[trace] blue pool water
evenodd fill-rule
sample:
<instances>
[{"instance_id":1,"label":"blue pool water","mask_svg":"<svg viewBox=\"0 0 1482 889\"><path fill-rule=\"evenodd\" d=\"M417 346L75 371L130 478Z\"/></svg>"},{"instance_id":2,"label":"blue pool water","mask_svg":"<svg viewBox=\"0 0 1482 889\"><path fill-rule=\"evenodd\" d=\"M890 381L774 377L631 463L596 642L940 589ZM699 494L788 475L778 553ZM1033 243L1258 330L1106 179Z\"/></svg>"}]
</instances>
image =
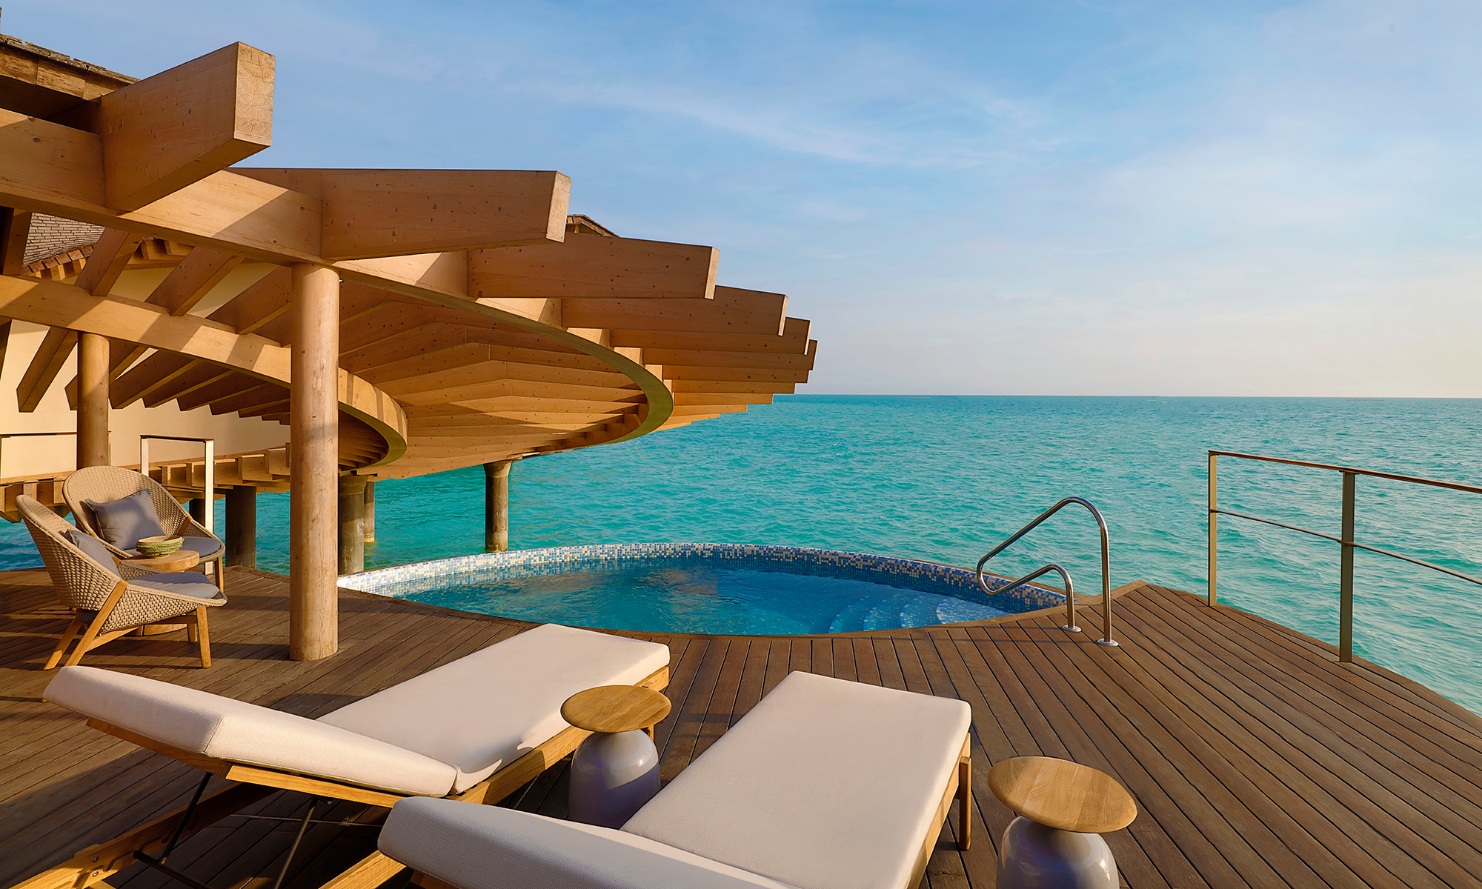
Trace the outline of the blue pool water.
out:
<instances>
[{"instance_id":1,"label":"blue pool water","mask_svg":"<svg viewBox=\"0 0 1482 889\"><path fill-rule=\"evenodd\" d=\"M1078 493L1098 503L1112 526L1113 583L1144 579L1202 594L1206 585L1205 449L1220 448L1335 462L1474 483L1482 480L1482 400L801 396L636 441L526 460L512 472L512 545L521 548L626 542L704 541L812 546L966 565L1061 496ZM1482 588L1362 551L1357 556L1356 646L1359 653L1482 711L1482 630L1474 617ZM1221 527L1221 599L1328 641L1337 641L1338 552L1333 544L1265 526L1226 520ZM391 565L478 552L482 545L482 471L477 468L378 486L379 541L367 551L371 565ZM1482 504L1478 498L1365 479L1359 483L1358 538L1468 573L1482 574ZM1331 474L1231 464L1221 470L1224 505L1337 534L1340 482ZM1086 518L1066 512L1002 557L1001 573L1026 571L1051 558L1069 566L1081 590L1099 586L1095 533ZM259 517L260 566L287 570L287 498L264 494ZM0 524L0 566L38 563L23 528Z\"/></svg>"},{"instance_id":2,"label":"blue pool water","mask_svg":"<svg viewBox=\"0 0 1482 889\"><path fill-rule=\"evenodd\" d=\"M1063 604L1063 597L1028 586L1003 592L1003 581L992 581L998 591L990 595L980 589L973 571L913 561L803 548L698 544L642 544L555 548L451 559L371 572L344 579L343 584L356 589L456 609L540 622L554 622L602 629L739 634L803 634L903 628L990 619Z\"/></svg>"}]
</instances>

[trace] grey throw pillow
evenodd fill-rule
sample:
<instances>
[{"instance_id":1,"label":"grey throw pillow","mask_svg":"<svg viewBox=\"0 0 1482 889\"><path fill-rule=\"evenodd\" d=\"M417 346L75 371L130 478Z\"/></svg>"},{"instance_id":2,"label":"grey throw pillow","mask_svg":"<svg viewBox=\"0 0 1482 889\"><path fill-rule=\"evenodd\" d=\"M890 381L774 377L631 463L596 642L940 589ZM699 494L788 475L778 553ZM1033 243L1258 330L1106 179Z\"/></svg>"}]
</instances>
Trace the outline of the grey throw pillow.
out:
<instances>
[{"instance_id":1,"label":"grey throw pillow","mask_svg":"<svg viewBox=\"0 0 1482 889\"><path fill-rule=\"evenodd\" d=\"M84 499L84 504L91 512L100 537L121 551L134 550L140 537L163 536L164 531L148 491L142 490L117 500L102 502Z\"/></svg>"},{"instance_id":2,"label":"grey throw pillow","mask_svg":"<svg viewBox=\"0 0 1482 889\"><path fill-rule=\"evenodd\" d=\"M67 538L85 554L105 568L116 573L116 560L100 540L79 530L66 531Z\"/></svg>"}]
</instances>

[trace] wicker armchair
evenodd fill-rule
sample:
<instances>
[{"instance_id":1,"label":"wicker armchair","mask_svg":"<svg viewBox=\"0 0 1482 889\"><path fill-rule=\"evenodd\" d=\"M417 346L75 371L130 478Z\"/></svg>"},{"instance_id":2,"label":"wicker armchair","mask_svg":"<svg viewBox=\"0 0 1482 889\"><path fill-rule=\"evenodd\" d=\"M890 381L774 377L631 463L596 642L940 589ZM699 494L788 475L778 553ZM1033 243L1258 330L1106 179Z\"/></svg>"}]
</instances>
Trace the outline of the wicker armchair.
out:
<instances>
[{"instance_id":1,"label":"wicker armchair","mask_svg":"<svg viewBox=\"0 0 1482 889\"><path fill-rule=\"evenodd\" d=\"M184 549L197 551L202 566L211 568L218 588L224 593L225 582L222 564L225 548L221 540L196 521L163 485L134 470L110 466L94 466L79 469L71 474L63 484L62 496L73 513L77 526L95 537L101 538L91 510L84 503L85 499L103 502L119 499L143 490L148 492L165 535L185 537ZM121 560L138 554L119 549L105 542L110 551Z\"/></svg>"},{"instance_id":2,"label":"wicker armchair","mask_svg":"<svg viewBox=\"0 0 1482 889\"><path fill-rule=\"evenodd\" d=\"M191 640L198 642L202 667L211 666L207 608L225 603L225 596L202 574L157 575L126 563L106 565L89 556L66 536L74 527L34 498L21 496L16 499L17 508L42 557L61 602L77 612L47 662L44 669L56 668L79 631L83 636L66 662L69 666L78 664L86 652L142 626L168 621L185 622Z\"/></svg>"}]
</instances>

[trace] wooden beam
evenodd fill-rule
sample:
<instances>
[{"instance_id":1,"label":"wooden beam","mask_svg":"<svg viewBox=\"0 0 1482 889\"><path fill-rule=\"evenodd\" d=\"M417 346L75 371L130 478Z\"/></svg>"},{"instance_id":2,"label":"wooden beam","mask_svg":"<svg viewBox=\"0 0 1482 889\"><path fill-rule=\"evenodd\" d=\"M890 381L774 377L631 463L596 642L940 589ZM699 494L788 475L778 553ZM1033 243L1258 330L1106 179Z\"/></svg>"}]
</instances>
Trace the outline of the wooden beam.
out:
<instances>
[{"instance_id":1,"label":"wooden beam","mask_svg":"<svg viewBox=\"0 0 1482 889\"><path fill-rule=\"evenodd\" d=\"M787 296L780 294L716 286L713 300L582 299L563 300L563 322L569 327L587 327L632 330L781 335L786 319Z\"/></svg>"},{"instance_id":2,"label":"wooden beam","mask_svg":"<svg viewBox=\"0 0 1482 889\"><path fill-rule=\"evenodd\" d=\"M644 354L646 361L662 366L719 367L758 369L769 369L810 370L814 365L817 341L810 341L805 353L792 354L760 352L710 351L696 351L672 349L645 349Z\"/></svg>"},{"instance_id":3,"label":"wooden beam","mask_svg":"<svg viewBox=\"0 0 1482 889\"><path fill-rule=\"evenodd\" d=\"M107 296L126 269L136 250L144 239L142 235L123 230L110 228L105 230L94 247L92 255L75 282L75 286L93 295Z\"/></svg>"},{"instance_id":4,"label":"wooden beam","mask_svg":"<svg viewBox=\"0 0 1482 889\"><path fill-rule=\"evenodd\" d=\"M240 174L318 197L324 204L322 248L324 258L331 261L558 242L564 239L571 180L561 173L546 171L274 169L237 169Z\"/></svg>"},{"instance_id":5,"label":"wooden beam","mask_svg":"<svg viewBox=\"0 0 1482 889\"><path fill-rule=\"evenodd\" d=\"M708 299L713 295L718 251L710 247L572 233L563 243L471 251L469 255L469 295L478 298Z\"/></svg>"},{"instance_id":6,"label":"wooden beam","mask_svg":"<svg viewBox=\"0 0 1482 889\"><path fill-rule=\"evenodd\" d=\"M287 267L273 270L211 313L208 317L212 320L226 325L242 333L257 332L273 320L288 312L291 272Z\"/></svg>"},{"instance_id":7,"label":"wooden beam","mask_svg":"<svg viewBox=\"0 0 1482 889\"><path fill-rule=\"evenodd\" d=\"M0 210L0 274L9 275L19 275L23 273L25 250L28 242L32 213L6 207Z\"/></svg>"},{"instance_id":8,"label":"wooden beam","mask_svg":"<svg viewBox=\"0 0 1482 889\"><path fill-rule=\"evenodd\" d=\"M749 334L721 332L655 331L615 328L609 340L614 348L666 349L713 352L737 352L803 355L808 349L811 321L790 317L785 319L781 335Z\"/></svg>"},{"instance_id":9,"label":"wooden beam","mask_svg":"<svg viewBox=\"0 0 1482 889\"><path fill-rule=\"evenodd\" d=\"M297 661L316 660L331 656L338 648L337 530L338 482L338 408L336 397L339 345L339 276L333 269L301 263L292 267L292 381L290 457L294 470L290 504L290 657Z\"/></svg>"},{"instance_id":10,"label":"wooden beam","mask_svg":"<svg viewBox=\"0 0 1482 889\"><path fill-rule=\"evenodd\" d=\"M17 387L17 397L18 407L21 412L34 412L59 372L70 356L77 342L77 331L53 326L48 330Z\"/></svg>"},{"instance_id":11,"label":"wooden beam","mask_svg":"<svg viewBox=\"0 0 1482 889\"><path fill-rule=\"evenodd\" d=\"M100 97L95 130L101 138L105 185L104 204L118 211L136 210L199 181L271 145L274 57L247 45L237 43Z\"/></svg>"},{"instance_id":12,"label":"wooden beam","mask_svg":"<svg viewBox=\"0 0 1482 889\"><path fill-rule=\"evenodd\" d=\"M165 277L146 300L175 316L186 314L242 262L242 257L210 248L195 248ZM135 344L115 340L110 361L110 374L116 376L144 354L145 349Z\"/></svg>"}]
</instances>

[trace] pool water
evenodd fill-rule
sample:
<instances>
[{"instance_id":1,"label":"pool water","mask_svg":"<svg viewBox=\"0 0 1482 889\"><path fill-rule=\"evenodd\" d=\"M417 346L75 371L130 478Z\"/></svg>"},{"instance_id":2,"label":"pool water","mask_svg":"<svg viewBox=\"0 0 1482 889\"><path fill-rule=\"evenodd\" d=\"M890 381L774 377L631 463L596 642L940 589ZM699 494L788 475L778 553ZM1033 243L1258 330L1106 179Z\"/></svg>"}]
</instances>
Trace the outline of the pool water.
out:
<instances>
[{"instance_id":1,"label":"pool water","mask_svg":"<svg viewBox=\"0 0 1482 889\"><path fill-rule=\"evenodd\" d=\"M799 548L671 544L580 547L478 556L372 572L342 579L342 585L438 606L523 620L616 630L747 635L788 635L906 628L991 619L1064 602L1059 596L1033 589L989 595L977 588L971 571L921 562Z\"/></svg>"}]
</instances>

